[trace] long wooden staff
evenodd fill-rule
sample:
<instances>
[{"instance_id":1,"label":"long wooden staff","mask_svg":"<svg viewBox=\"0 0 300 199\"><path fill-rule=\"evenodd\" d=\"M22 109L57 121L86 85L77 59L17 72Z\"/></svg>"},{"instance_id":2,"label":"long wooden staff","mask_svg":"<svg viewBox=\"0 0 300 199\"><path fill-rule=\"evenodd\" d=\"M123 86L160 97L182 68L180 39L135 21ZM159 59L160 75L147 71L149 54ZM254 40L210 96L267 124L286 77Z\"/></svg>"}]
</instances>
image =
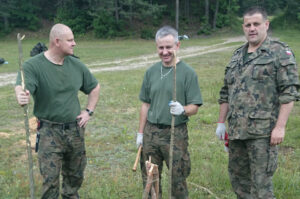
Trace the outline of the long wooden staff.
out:
<instances>
[{"instance_id":1,"label":"long wooden staff","mask_svg":"<svg viewBox=\"0 0 300 199\"><path fill-rule=\"evenodd\" d=\"M169 198L171 199L172 197L172 180L173 158L173 151L174 141L175 121L175 117L176 116L172 115L171 126L171 136L170 141L169 158ZM174 51L173 54L174 68L173 71L173 100L175 103L176 99L176 63L177 59L176 55L176 51Z\"/></svg>"},{"instance_id":2,"label":"long wooden staff","mask_svg":"<svg viewBox=\"0 0 300 199\"><path fill-rule=\"evenodd\" d=\"M23 106L24 112L24 119L26 134L26 139L27 149L29 168L29 173L30 187L30 191L31 199L35 199L34 192L34 186L33 167L33 163L31 147L31 143L29 138L30 136L29 125L28 110L28 106L27 104ZM25 90L25 82L24 73L22 65L23 55L22 45L21 41L24 39L25 35L24 34L21 38L20 33L18 33L17 35L19 54L19 64L21 76L22 84L22 88L24 92Z\"/></svg>"}]
</instances>

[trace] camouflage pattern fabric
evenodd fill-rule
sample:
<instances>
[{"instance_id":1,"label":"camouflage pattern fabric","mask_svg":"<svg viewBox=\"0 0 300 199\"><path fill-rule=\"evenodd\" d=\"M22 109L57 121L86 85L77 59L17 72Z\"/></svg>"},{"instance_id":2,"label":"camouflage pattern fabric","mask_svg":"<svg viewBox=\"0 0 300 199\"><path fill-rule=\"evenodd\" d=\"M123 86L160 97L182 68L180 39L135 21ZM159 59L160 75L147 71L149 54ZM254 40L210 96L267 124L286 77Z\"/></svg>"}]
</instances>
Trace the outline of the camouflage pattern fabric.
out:
<instances>
[{"instance_id":1,"label":"camouflage pattern fabric","mask_svg":"<svg viewBox=\"0 0 300 199\"><path fill-rule=\"evenodd\" d=\"M238 199L275 199L273 192L272 181L272 177L277 167L277 161L278 151L277 146L270 146L270 138L261 138L263 139L241 140L229 140L229 166L228 168L231 182L233 189L236 194Z\"/></svg>"},{"instance_id":2,"label":"camouflage pattern fabric","mask_svg":"<svg viewBox=\"0 0 300 199\"><path fill-rule=\"evenodd\" d=\"M86 156L84 140L84 129L77 126L64 130L55 126L54 127L42 126L39 130L40 134L40 138L38 155L40 171L43 178L43 190L42 199L55 199L59 197L59 182L60 170L63 176L62 191L62 199L79 199L78 190L83 182L84 174L84 170L86 166Z\"/></svg>"},{"instance_id":3,"label":"camouflage pattern fabric","mask_svg":"<svg viewBox=\"0 0 300 199\"><path fill-rule=\"evenodd\" d=\"M228 132L230 140L239 139L251 139L269 137L272 130L276 122L279 112L280 104L288 103L292 101L299 100L299 94L296 90L300 87L296 62L292 52L285 44L267 38L259 48L249 56L248 60L244 64L242 55L247 51L248 43L236 50L229 64L226 68L224 81L224 85L221 89L219 103L229 103L229 110L227 117L229 128Z\"/></svg>"},{"instance_id":4,"label":"camouflage pattern fabric","mask_svg":"<svg viewBox=\"0 0 300 199\"><path fill-rule=\"evenodd\" d=\"M151 156L151 162L158 165L159 173L159 185L160 199L162 194L161 179L161 175L163 167L163 160L169 168L169 156L170 140L171 130L170 126L166 127L158 128L158 126L147 122L144 130L143 143L142 156L140 161L142 173L143 182L144 188L147 180L147 175L145 165L145 161L149 160L149 156ZM175 127L174 135L173 163L173 167L172 176L173 180L172 185L172 198L177 199L188 199L188 191L186 182L186 178L189 176L191 169L191 165L190 158L188 150L188 133L186 124L185 123Z\"/></svg>"}]
</instances>

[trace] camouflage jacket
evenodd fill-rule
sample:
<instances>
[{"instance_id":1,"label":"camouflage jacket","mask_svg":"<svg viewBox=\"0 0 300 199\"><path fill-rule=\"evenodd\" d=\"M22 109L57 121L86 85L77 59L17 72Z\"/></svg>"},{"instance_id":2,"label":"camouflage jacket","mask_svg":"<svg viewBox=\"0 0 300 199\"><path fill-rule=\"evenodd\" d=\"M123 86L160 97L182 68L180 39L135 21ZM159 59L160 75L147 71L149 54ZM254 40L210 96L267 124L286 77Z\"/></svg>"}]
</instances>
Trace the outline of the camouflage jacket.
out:
<instances>
[{"instance_id":1,"label":"camouflage jacket","mask_svg":"<svg viewBox=\"0 0 300 199\"><path fill-rule=\"evenodd\" d=\"M231 140L238 139L253 139L265 137L269 137L278 117L280 105L294 101L299 99L298 89L300 85L295 57L287 45L281 42L273 40L268 36L261 46L249 56L247 61L243 64L243 56L248 47L248 43L242 46L235 51L233 56L225 71L224 85L221 89L219 103L229 103L229 111L227 115L227 119L229 127L228 133Z\"/></svg>"}]
</instances>

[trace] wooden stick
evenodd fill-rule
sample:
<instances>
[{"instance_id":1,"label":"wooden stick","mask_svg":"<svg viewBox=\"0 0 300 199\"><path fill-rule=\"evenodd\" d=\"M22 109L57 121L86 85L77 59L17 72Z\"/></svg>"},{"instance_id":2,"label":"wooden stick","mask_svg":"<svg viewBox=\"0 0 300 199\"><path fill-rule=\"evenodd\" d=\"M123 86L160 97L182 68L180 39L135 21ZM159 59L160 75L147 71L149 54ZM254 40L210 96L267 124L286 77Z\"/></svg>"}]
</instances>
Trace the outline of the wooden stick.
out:
<instances>
[{"instance_id":1,"label":"wooden stick","mask_svg":"<svg viewBox=\"0 0 300 199\"><path fill-rule=\"evenodd\" d=\"M33 168L33 164L31 147L31 143L29 138L30 136L29 124L28 111L28 105L24 105L23 107L24 111L24 119L26 134L27 156L28 154L29 171L30 189L30 191L31 199L35 199L34 192L34 185ZM22 64L23 58L23 54L22 45L21 41L24 39L25 35L24 34L22 38L20 35L18 32L17 37L19 53L19 64L21 76L22 84L22 88L24 92L25 90L25 81L23 69Z\"/></svg>"},{"instance_id":2,"label":"wooden stick","mask_svg":"<svg viewBox=\"0 0 300 199\"><path fill-rule=\"evenodd\" d=\"M142 145L140 145L138 149L138 151L136 157L135 162L133 166L132 171L136 172L134 171L136 171L140 156L141 155Z\"/></svg>"},{"instance_id":3,"label":"wooden stick","mask_svg":"<svg viewBox=\"0 0 300 199\"><path fill-rule=\"evenodd\" d=\"M175 122L175 116L173 115L172 114L171 129L170 147L169 152L169 198L171 199L172 197L172 174L173 164L172 166L173 158L173 152L174 140ZM174 49L173 55L174 55L173 59L174 63L173 76L173 100L175 103L176 99L176 63L177 59L176 55L176 51Z\"/></svg>"},{"instance_id":4,"label":"wooden stick","mask_svg":"<svg viewBox=\"0 0 300 199\"><path fill-rule=\"evenodd\" d=\"M147 199L149 195L149 193L152 187L153 179L153 172L152 174L153 168L153 164L149 165L151 166L148 173L147 177L147 181L143 195L143 199ZM147 168L147 165L146 166Z\"/></svg>"},{"instance_id":5,"label":"wooden stick","mask_svg":"<svg viewBox=\"0 0 300 199\"><path fill-rule=\"evenodd\" d=\"M221 199L219 198L211 191L207 188L200 185L194 184L196 183L188 182L187 183L197 187L201 189L202 189L207 192L211 195L215 197L217 199Z\"/></svg>"}]
</instances>

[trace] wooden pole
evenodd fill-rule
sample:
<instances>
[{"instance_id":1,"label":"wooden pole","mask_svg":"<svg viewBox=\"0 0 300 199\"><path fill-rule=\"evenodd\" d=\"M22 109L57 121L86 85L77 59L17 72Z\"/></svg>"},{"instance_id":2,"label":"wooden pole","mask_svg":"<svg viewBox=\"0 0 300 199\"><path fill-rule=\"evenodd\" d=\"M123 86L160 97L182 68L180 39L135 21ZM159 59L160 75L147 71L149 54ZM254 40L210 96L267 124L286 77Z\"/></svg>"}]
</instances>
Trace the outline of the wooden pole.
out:
<instances>
[{"instance_id":1,"label":"wooden pole","mask_svg":"<svg viewBox=\"0 0 300 199\"><path fill-rule=\"evenodd\" d=\"M173 115L172 114L171 129L170 147L169 152L169 198L171 199L172 197L172 174L173 164L172 166L173 158L173 152L174 140L175 122L175 116ZM176 64L177 56L176 58L176 53L175 51L173 52L174 58L173 56L174 61L173 68L174 66L173 73L173 100L175 103L176 99Z\"/></svg>"},{"instance_id":2,"label":"wooden pole","mask_svg":"<svg viewBox=\"0 0 300 199\"><path fill-rule=\"evenodd\" d=\"M31 143L29 138L30 136L29 124L28 111L28 105L24 105L23 107L24 111L24 119L26 134L26 142L28 159L29 169L30 190L30 193L31 199L35 199L34 192L34 186L33 167L33 163L31 147ZM17 35L19 54L19 64L21 76L22 84L22 88L24 92L25 90L25 81L23 69L22 65L23 55L22 45L21 41L24 39L25 35L24 34L22 38L20 35L20 33L17 34Z\"/></svg>"}]
</instances>

